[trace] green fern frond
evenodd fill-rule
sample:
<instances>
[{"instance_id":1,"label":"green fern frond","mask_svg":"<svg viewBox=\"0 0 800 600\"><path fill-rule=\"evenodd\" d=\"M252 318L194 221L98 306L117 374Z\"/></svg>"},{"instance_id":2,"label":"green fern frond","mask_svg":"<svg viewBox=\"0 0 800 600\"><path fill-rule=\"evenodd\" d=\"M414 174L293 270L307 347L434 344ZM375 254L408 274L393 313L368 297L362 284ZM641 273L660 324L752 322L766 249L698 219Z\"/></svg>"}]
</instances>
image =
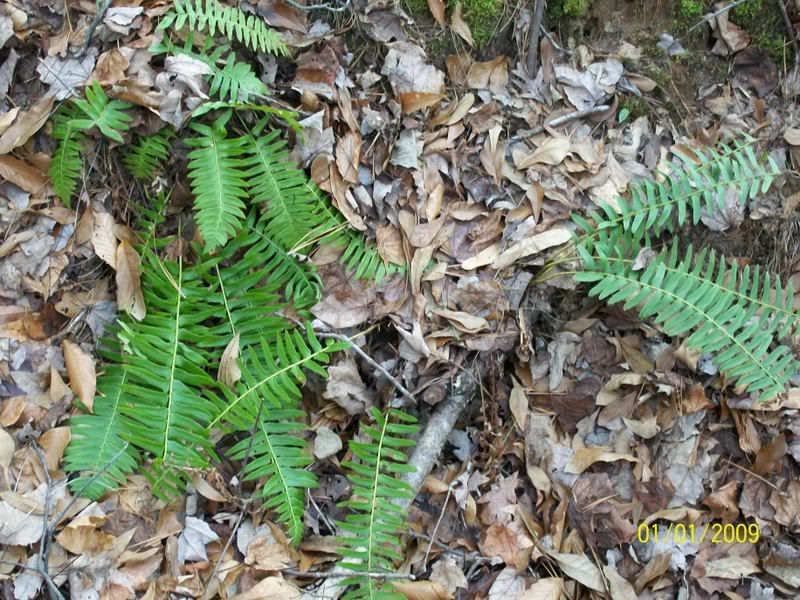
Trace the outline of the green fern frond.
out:
<instances>
[{"instance_id":1,"label":"green fern frond","mask_svg":"<svg viewBox=\"0 0 800 600\"><path fill-rule=\"evenodd\" d=\"M134 177L141 180L150 180L161 170L171 151L171 142L175 135L174 129L164 128L155 134L148 136L139 137L135 143L127 150L123 158L124 164Z\"/></svg>"},{"instance_id":2,"label":"green fern frond","mask_svg":"<svg viewBox=\"0 0 800 600\"><path fill-rule=\"evenodd\" d=\"M308 325L304 331L294 330L277 335L274 343L261 345L262 355L256 355L253 350L245 354L244 361L254 373L255 380L237 389L237 393L211 422L208 429L211 429L237 410L239 406L260 401L261 396L267 398L271 405L290 406L301 398L300 388L306 381L305 369L323 377L327 376L324 366L329 360L330 354L347 348L347 344L326 339L324 344L319 341Z\"/></svg>"},{"instance_id":3,"label":"green fern frond","mask_svg":"<svg viewBox=\"0 0 800 600\"><path fill-rule=\"evenodd\" d=\"M54 124L52 135L59 143L53 155L48 172L54 191L67 207L71 209L71 199L74 194L83 165L81 151L85 136L75 124L75 109L68 108L58 112L54 118Z\"/></svg>"},{"instance_id":4,"label":"green fern frond","mask_svg":"<svg viewBox=\"0 0 800 600\"><path fill-rule=\"evenodd\" d=\"M665 231L673 232L690 218L694 225L699 222L704 210L710 212L724 207L727 190L735 190L741 204L767 190L781 170L770 157L765 163L758 160L748 141L739 141L730 146L723 145L720 149L694 150L689 154L675 153L679 160L673 172L666 175L663 181L655 182L648 180L630 185L630 199L618 198L614 207L606 203L600 205L602 212L594 211L590 213L591 223L576 214L572 217L582 232L575 241L588 247L603 229L621 228L640 240L648 242Z\"/></svg>"},{"instance_id":5,"label":"green fern frond","mask_svg":"<svg viewBox=\"0 0 800 600\"><path fill-rule=\"evenodd\" d=\"M300 419L306 414L301 410L264 407L259 418L259 408L253 403L247 403L240 406L235 415L231 415L231 423L241 431L254 430L254 435L244 439L231 449L230 458L244 461L243 481L265 480L257 495L265 500L264 506L269 510L275 510L277 521L287 526L289 539L298 544L303 534L303 523L305 490L318 486L316 475L306 469L313 461L305 441L298 435L307 429ZM245 368L243 372L246 381L252 382Z\"/></svg>"},{"instance_id":6,"label":"green fern frond","mask_svg":"<svg viewBox=\"0 0 800 600\"><path fill-rule=\"evenodd\" d=\"M677 336L692 332L687 341L688 346L705 353L712 353L714 362L727 377L763 399L768 399L783 391L789 380L799 369L789 348L774 344L798 322L791 309L791 288L770 290L772 283L767 277L762 284L769 291L759 294L759 283L747 273L737 284L735 271L726 269L723 261L718 261L713 253L702 252L693 258L691 247L684 258L680 258L677 243L668 251L658 254L643 270L635 270L631 256L625 249L636 248L637 241L632 237L609 236L606 241L594 254L579 246L579 251L584 262L583 270L575 275L577 280L594 284L589 293L612 304L623 303L625 309L637 308L642 318L652 318L668 335ZM772 309L772 305L781 309L777 314Z\"/></svg>"},{"instance_id":7,"label":"green fern frond","mask_svg":"<svg viewBox=\"0 0 800 600\"><path fill-rule=\"evenodd\" d=\"M340 552L345 559L340 565L352 571L370 575L355 575L342 583L355 588L343 597L347 600L399 600L405 597L396 593L389 584L374 577L376 573L394 573L394 564L403 559L397 548L406 528L406 512L395 502L413 499L414 490L396 476L414 471L407 463L405 449L416 445L411 437L419 431L414 418L396 409L389 409L386 414L372 406L370 413L375 422L374 426L362 425L361 431L365 441L352 440L349 445L355 460L343 462L343 466L349 470L353 494L342 506L351 510L343 522L337 523L348 536L338 538L342 546Z\"/></svg>"},{"instance_id":8,"label":"green fern frond","mask_svg":"<svg viewBox=\"0 0 800 600\"><path fill-rule=\"evenodd\" d=\"M70 481L71 490L95 501L108 491L116 489L125 482L126 476L133 472L140 463L139 452L131 445L125 446L123 435L128 425L121 413L120 407L123 401L123 390L127 376L125 369L117 365L110 365L98 379L96 396L92 414L78 415L69 419L71 439L65 453L65 470L70 473L80 473L80 476Z\"/></svg>"},{"instance_id":9,"label":"green fern frond","mask_svg":"<svg viewBox=\"0 0 800 600\"><path fill-rule=\"evenodd\" d=\"M186 140L187 145L194 149L189 154L189 177L194 195L198 226L209 251L224 245L227 240L235 236L245 215L244 199L247 198L243 155L245 150L242 138L227 138L224 126L231 113L227 113L211 126L195 123L191 127L199 136Z\"/></svg>"},{"instance_id":10,"label":"green fern frond","mask_svg":"<svg viewBox=\"0 0 800 600\"><path fill-rule=\"evenodd\" d=\"M216 314L216 310L205 302L207 295L205 288L189 278L181 262L161 261L151 253L146 253L142 287L148 308L147 315L141 322L120 323L121 329L118 335L126 356L125 369L127 377L122 387L125 398L119 409L126 422L124 439L155 458L153 465L146 473L154 494L163 499L169 499L180 492L188 477L186 469L206 467L214 446L206 434L206 427L218 412L222 403L214 393L216 385L208 373L206 358L194 348L208 342L209 331L202 325Z\"/></svg>"},{"instance_id":11,"label":"green fern frond","mask_svg":"<svg viewBox=\"0 0 800 600\"><path fill-rule=\"evenodd\" d=\"M295 132L300 132L302 128L297 120L297 113L293 111L266 105L235 101L210 101L202 104L192 112L192 117L197 118L215 110L231 109L235 111L261 113L265 116L272 116L279 119Z\"/></svg>"},{"instance_id":12,"label":"green fern frond","mask_svg":"<svg viewBox=\"0 0 800 600\"><path fill-rule=\"evenodd\" d=\"M207 31L213 37L218 32L232 41L236 41L253 50L279 55L288 55L288 50L278 34L256 16L248 15L238 8L224 6L216 0L175 0L173 7L174 11L166 15L159 24L160 30L172 27L179 30L188 25L191 30L201 32Z\"/></svg>"},{"instance_id":13,"label":"green fern frond","mask_svg":"<svg viewBox=\"0 0 800 600\"><path fill-rule=\"evenodd\" d=\"M118 100L109 100L99 83L95 81L85 88L86 99L79 98L72 101L82 111L87 118L75 118L72 125L79 129L87 130L96 126L104 136L119 143L124 143L121 133L128 130L133 118L125 111L131 107L129 103Z\"/></svg>"}]
</instances>

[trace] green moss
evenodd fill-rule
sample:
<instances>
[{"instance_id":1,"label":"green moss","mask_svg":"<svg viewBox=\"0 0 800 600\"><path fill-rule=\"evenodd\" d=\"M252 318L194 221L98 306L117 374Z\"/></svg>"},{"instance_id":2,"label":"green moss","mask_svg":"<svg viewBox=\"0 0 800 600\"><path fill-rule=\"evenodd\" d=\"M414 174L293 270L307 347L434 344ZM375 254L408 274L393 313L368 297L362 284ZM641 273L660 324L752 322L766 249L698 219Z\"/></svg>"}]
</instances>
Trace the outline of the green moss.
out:
<instances>
[{"instance_id":1,"label":"green moss","mask_svg":"<svg viewBox=\"0 0 800 600\"><path fill-rule=\"evenodd\" d=\"M650 114L651 110L649 104L642 98L635 96L626 96L628 95L622 97L619 103L619 111L627 110L629 115L627 121L633 121L640 117Z\"/></svg>"},{"instance_id":2,"label":"green moss","mask_svg":"<svg viewBox=\"0 0 800 600\"><path fill-rule=\"evenodd\" d=\"M751 37L751 45L761 47L777 65L782 65L784 58L784 48L785 44L783 19L779 9L773 0L751 0L738 6L731 11L731 21L746 31ZM787 59L790 63L793 59L793 48L789 47L787 53Z\"/></svg>"},{"instance_id":3,"label":"green moss","mask_svg":"<svg viewBox=\"0 0 800 600\"><path fill-rule=\"evenodd\" d=\"M417 18L421 16L428 16L430 13L427 0L403 0L403 6L412 18Z\"/></svg>"},{"instance_id":4,"label":"green moss","mask_svg":"<svg viewBox=\"0 0 800 600\"><path fill-rule=\"evenodd\" d=\"M504 0L461 0L463 17L471 31L476 47L480 48L489 42L501 24L501 20L504 10ZM456 2L452 0L448 3L451 10L455 7Z\"/></svg>"},{"instance_id":5,"label":"green moss","mask_svg":"<svg viewBox=\"0 0 800 600\"><path fill-rule=\"evenodd\" d=\"M687 18L701 17L705 10L705 6L703 0L680 0L676 7L678 17Z\"/></svg>"},{"instance_id":6,"label":"green moss","mask_svg":"<svg viewBox=\"0 0 800 600\"><path fill-rule=\"evenodd\" d=\"M571 18L582 17L587 13L590 5L590 0L555 0L549 4L548 11L551 17L560 18L566 17Z\"/></svg>"}]
</instances>

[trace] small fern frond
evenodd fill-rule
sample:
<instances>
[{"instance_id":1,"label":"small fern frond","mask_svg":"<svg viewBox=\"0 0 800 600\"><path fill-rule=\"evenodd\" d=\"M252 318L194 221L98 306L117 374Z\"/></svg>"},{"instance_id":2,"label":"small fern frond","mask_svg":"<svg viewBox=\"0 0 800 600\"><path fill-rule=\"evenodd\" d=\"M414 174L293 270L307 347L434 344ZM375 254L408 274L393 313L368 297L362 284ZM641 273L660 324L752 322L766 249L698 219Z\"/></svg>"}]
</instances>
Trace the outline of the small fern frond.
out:
<instances>
[{"instance_id":1,"label":"small fern frond","mask_svg":"<svg viewBox=\"0 0 800 600\"><path fill-rule=\"evenodd\" d=\"M293 111L274 107L262 104L256 104L247 102L229 101L210 101L202 104L192 112L192 117L197 118L215 110L230 109L238 111L261 113L265 116L272 116L279 119L295 132L301 132L302 128L297 120L297 113Z\"/></svg>"},{"instance_id":2,"label":"small fern frond","mask_svg":"<svg viewBox=\"0 0 800 600\"><path fill-rule=\"evenodd\" d=\"M126 476L133 472L140 463L139 452L131 445L125 446L123 435L128 425L120 411L127 374L122 366L110 365L97 380L97 395L94 402L93 413L74 416L70 420L71 439L65 453L65 471L81 475L69 482L71 490L95 501L108 491L116 489L125 482Z\"/></svg>"},{"instance_id":3,"label":"small fern frond","mask_svg":"<svg viewBox=\"0 0 800 600\"><path fill-rule=\"evenodd\" d=\"M764 162L758 160L750 144L738 142L731 146L723 146L719 149L693 150L692 154L676 153L679 163L672 173L666 175L663 181L655 182L648 180L630 185L630 199L617 198L616 208L606 203L600 205L601 210L590 213L591 223L576 214L573 218L582 232L575 241L588 247L598 237L601 230L620 227L640 241L653 239L665 231L672 231L686 223L689 217L694 225L699 222L704 210L710 212L722 208L726 201L726 191L735 189L742 204L767 190L781 170L771 158Z\"/></svg>"},{"instance_id":4,"label":"small fern frond","mask_svg":"<svg viewBox=\"0 0 800 600\"><path fill-rule=\"evenodd\" d=\"M87 130L96 126L104 136L121 144L124 143L121 133L128 130L133 118L125 111L132 106L128 103L118 100L109 100L99 83L95 81L85 88L86 99L79 98L72 101L82 111L87 118L76 118L73 122L73 126L79 129Z\"/></svg>"},{"instance_id":5,"label":"small fern frond","mask_svg":"<svg viewBox=\"0 0 800 600\"><path fill-rule=\"evenodd\" d=\"M199 136L186 140L187 145L193 149L189 154L189 177L194 195L198 226L209 251L224 245L227 240L235 236L245 215L245 207L244 200L247 196L244 169L245 163L240 157L245 153L242 138L227 138L224 125L231 113L226 113L211 126L195 123L191 127Z\"/></svg>"},{"instance_id":6,"label":"small fern frond","mask_svg":"<svg viewBox=\"0 0 800 600\"><path fill-rule=\"evenodd\" d=\"M216 0L175 0L172 12L166 15L159 25L160 30L172 27L179 30L188 25L189 29L199 32L207 31L213 38L218 32L232 41L236 41L253 50L278 55L288 55L288 50L278 34L255 15L248 15L238 8L224 6Z\"/></svg>"},{"instance_id":7,"label":"small fern frond","mask_svg":"<svg viewBox=\"0 0 800 600\"><path fill-rule=\"evenodd\" d=\"M318 228L321 223L318 207L318 198L311 193L305 173L289 160L285 141L278 137L279 131L272 131L265 135L260 135L266 121L262 120L259 125L243 137L247 155L245 163L246 169L243 175L247 180L253 200L263 205L268 236L286 249L291 249L310 232Z\"/></svg>"},{"instance_id":8,"label":"small fern frond","mask_svg":"<svg viewBox=\"0 0 800 600\"><path fill-rule=\"evenodd\" d=\"M685 257L679 258L677 243L657 256L642 270L635 270L625 247L635 247L636 241L630 237L617 242L616 247L604 244L601 252L593 254L578 246L579 251L584 262L584 270L575 275L577 280L594 284L589 293L612 304L623 303L625 309L636 308L642 318L652 318L668 335L677 336L692 332L687 341L688 346L705 353L713 353L713 360L723 374L762 399L768 399L783 391L789 380L799 369L789 348L774 343L797 322L797 317L787 318L785 313L791 310L791 300L783 292L773 299L773 291L758 294L758 284L745 279L737 285L735 274L724 267L724 260L718 269L715 254L702 252L695 259L690 248ZM783 308L777 315L771 310L762 310L767 302Z\"/></svg>"},{"instance_id":9,"label":"small fern frond","mask_svg":"<svg viewBox=\"0 0 800 600\"><path fill-rule=\"evenodd\" d=\"M215 64L213 73L210 77L210 94L234 102L246 102L250 99L269 96L269 91L265 84L261 81L248 63L236 60L234 53L230 53L221 69Z\"/></svg>"},{"instance_id":10,"label":"small fern frond","mask_svg":"<svg viewBox=\"0 0 800 600\"><path fill-rule=\"evenodd\" d=\"M174 130L168 128L164 128L152 135L139 137L135 143L127 150L123 158L124 164L134 177L141 180L150 180L161 170L171 151L171 142L175 135Z\"/></svg>"},{"instance_id":11,"label":"small fern frond","mask_svg":"<svg viewBox=\"0 0 800 600\"><path fill-rule=\"evenodd\" d=\"M306 469L313 461L305 441L298 435L307 429L300 419L306 414L301 410L264 407L259 418L259 408L252 403L244 403L231 418L231 423L242 431L252 430L255 424L254 436L244 439L231 449L230 457L235 460L246 460L243 471L243 481L265 480L258 493L264 500L265 509L276 511L277 521L287 526L289 539L298 544L302 536L305 499L305 490L316 487L318 483L315 475ZM243 374L246 385L253 382L245 368Z\"/></svg>"},{"instance_id":12,"label":"small fern frond","mask_svg":"<svg viewBox=\"0 0 800 600\"><path fill-rule=\"evenodd\" d=\"M391 600L404 598L392 590L392 586L374 577L376 573L394 573L394 564L403 559L397 548L406 528L406 512L397 504L397 500L412 500L414 489L396 476L414 471L408 464L405 450L416 445L412 437L418 430L415 419L399 410L389 409L386 414L372 406L370 413L375 422L374 426L362 425L361 431L365 441L351 441L349 447L355 460L343 462L343 466L349 470L353 490L352 497L342 505L351 510L343 522L338 522L341 529L349 535L338 539L342 546L340 552L345 559L340 565L359 574L347 579L342 583L355 588L343 597L348 600L376 599Z\"/></svg>"},{"instance_id":13,"label":"small fern frond","mask_svg":"<svg viewBox=\"0 0 800 600\"><path fill-rule=\"evenodd\" d=\"M59 141L57 148L53 155L48 172L55 193L67 207L71 209L71 199L74 194L83 165L81 154L81 150L85 137L74 123L76 110L69 108L56 114L52 134L53 138Z\"/></svg>"},{"instance_id":14,"label":"small fern frond","mask_svg":"<svg viewBox=\"0 0 800 600\"><path fill-rule=\"evenodd\" d=\"M347 344L330 340L321 343L316 337L311 327L307 326L305 330L293 330L277 335L273 344L261 344L259 355L253 350L244 353L244 362L254 378L246 385L237 388L236 396L228 400L226 405L208 426L209 430L214 427L244 405L260 402L260 398L266 398L271 406L293 406L301 397L300 389L306 380L305 369L323 377L327 376L324 366L329 360L330 354L348 348Z\"/></svg>"},{"instance_id":15,"label":"small fern frond","mask_svg":"<svg viewBox=\"0 0 800 600\"><path fill-rule=\"evenodd\" d=\"M127 423L123 438L154 457L154 463L146 473L154 494L165 500L179 494L188 477L187 468L204 468L208 463L208 456L213 454L213 445L206 434L205 428L218 412L221 402L214 393L215 383L208 373L206 358L194 348L207 342L208 330L202 325L216 313L205 301L207 292L204 287L190 280L181 262L161 261L151 253L145 253L147 262L142 285L148 310L144 320L130 324L122 323L118 336L127 355L125 365L127 378L122 388L125 398L119 410Z\"/></svg>"}]
</instances>

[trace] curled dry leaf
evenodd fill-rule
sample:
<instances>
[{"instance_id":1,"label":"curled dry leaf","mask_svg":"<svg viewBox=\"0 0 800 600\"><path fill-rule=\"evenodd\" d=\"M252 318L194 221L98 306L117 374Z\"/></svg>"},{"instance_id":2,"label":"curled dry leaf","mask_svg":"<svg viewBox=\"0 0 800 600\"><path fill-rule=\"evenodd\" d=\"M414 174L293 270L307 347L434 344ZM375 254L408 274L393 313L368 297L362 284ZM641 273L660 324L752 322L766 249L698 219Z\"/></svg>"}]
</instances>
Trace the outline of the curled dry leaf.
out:
<instances>
[{"instance_id":1,"label":"curled dry leaf","mask_svg":"<svg viewBox=\"0 0 800 600\"><path fill-rule=\"evenodd\" d=\"M91 243L97 256L110 266L116 269L117 253L117 240L114 234L114 227L115 223L111 214L94 210L92 213L92 230Z\"/></svg>"},{"instance_id":2,"label":"curled dry leaf","mask_svg":"<svg viewBox=\"0 0 800 600\"><path fill-rule=\"evenodd\" d=\"M525 157L517 163L517 167L521 169L526 169L536 164L557 165L563 161L570 149L571 145L569 139L561 137L551 137L546 140L531 154Z\"/></svg>"},{"instance_id":3,"label":"curled dry leaf","mask_svg":"<svg viewBox=\"0 0 800 600\"><path fill-rule=\"evenodd\" d=\"M474 40L470 28L464 19L462 13L462 5L460 1L456 3L451 19L451 29L471 46L475 47Z\"/></svg>"},{"instance_id":4,"label":"curled dry leaf","mask_svg":"<svg viewBox=\"0 0 800 600\"><path fill-rule=\"evenodd\" d=\"M237 332L227 345L222 355L218 372L217 380L230 389L234 389L235 384L241 379L242 373L238 363L238 359L240 351L240 334Z\"/></svg>"},{"instance_id":5,"label":"curled dry leaf","mask_svg":"<svg viewBox=\"0 0 800 600\"><path fill-rule=\"evenodd\" d=\"M69 378L69 384L71 388L88 410L92 413L96 387L96 381L95 362L93 358L76 344L68 340L62 340L62 349Z\"/></svg>"},{"instance_id":6,"label":"curled dry leaf","mask_svg":"<svg viewBox=\"0 0 800 600\"><path fill-rule=\"evenodd\" d=\"M445 4L443 0L427 0L428 7L432 15L438 24L442 27L446 27L445 8Z\"/></svg>"},{"instance_id":7,"label":"curled dry leaf","mask_svg":"<svg viewBox=\"0 0 800 600\"><path fill-rule=\"evenodd\" d=\"M361 139L359 135L352 131L348 131L343 137L339 139L336 149L336 164L342 178L349 183L358 183L358 168L361 150Z\"/></svg>"},{"instance_id":8,"label":"curled dry leaf","mask_svg":"<svg viewBox=\"0 0 800 600\"><path fill-rule=\"evenodd\" d=\"M555 226L544 232L531 236L516 243L501 253L499 257L492 262L492 268L499 270L506 268L518 260L536 254L551 247L565 243L571 238L571 232L566 226Z\"/></svg>"},{"instance_id":9,"label":"curled dry leaf","mask_svg":"<svg viewBox=\"0 0 800 600\"><path fill-rule=\"evenodd\" d=\"M38 100L29 110L17 113L17 116L13 123L0 137L0 155L6 154L15 148L21 146L46 123L55 99L54 96L45 96Z\"/></svg>"},{"instance_id":10,"label":"curled dry leaf","mask_svg":"<svg viewBox=\"0 0 800 600\"><path fill-rule=\"evenodd\" d=\"M142 320L146 315L146 308L141 288L141 261L137 252L128 241L123 240L117 247L115 265L116 269L117 303L120 309L128 313L137 320Z\"/></svg>"}]
</instances>

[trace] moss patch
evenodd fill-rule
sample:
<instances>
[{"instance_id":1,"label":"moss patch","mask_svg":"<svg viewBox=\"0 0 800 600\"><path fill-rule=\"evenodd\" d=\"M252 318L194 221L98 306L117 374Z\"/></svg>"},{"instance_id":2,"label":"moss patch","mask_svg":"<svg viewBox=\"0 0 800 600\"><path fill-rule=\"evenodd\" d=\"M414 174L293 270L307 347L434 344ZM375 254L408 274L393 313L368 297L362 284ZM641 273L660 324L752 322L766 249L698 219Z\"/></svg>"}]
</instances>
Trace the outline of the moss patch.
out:
<instances>
[{"instance_id":1,"label":"moss patch","mask_svg":"<svg viewBox=\"0 0 800 600\"><path fill-rule=\"evenodd\" d=\"M761 47L777 65L782 65L784 58L784 48L785 44L783 19L779 9L773 0L751 0L738 6L732 10L730 20L743 29L751 36L751 45ZM787 51L787 59L790 63L793 59L793 46L788 46Z\"/></svg>"},{"instance_id":2,"label":"moss patch","mask_svg":"<svg viewBox=\"0 0 800 600\"><path fill-rule=\"evenodd\" d=\"M490 41L501 25L501 21L504 11L504 0L461 0L462 8L462 14L471 31L476 47L480 48ZM457 1L449 0L448 5L450 11L454 10Z\"/></svg>"},{"instance_id":3,"label":"moss patch","mask_svg":"<svg viewBox=\"0 0 800 600\"><path fill-rule=\"evenodd\" d=\"M548 11L551 17L559 18L568 17L582 17L587 13L590 5L590 0L556 0L548 4Z\"/></svg>"}]
</instances>

